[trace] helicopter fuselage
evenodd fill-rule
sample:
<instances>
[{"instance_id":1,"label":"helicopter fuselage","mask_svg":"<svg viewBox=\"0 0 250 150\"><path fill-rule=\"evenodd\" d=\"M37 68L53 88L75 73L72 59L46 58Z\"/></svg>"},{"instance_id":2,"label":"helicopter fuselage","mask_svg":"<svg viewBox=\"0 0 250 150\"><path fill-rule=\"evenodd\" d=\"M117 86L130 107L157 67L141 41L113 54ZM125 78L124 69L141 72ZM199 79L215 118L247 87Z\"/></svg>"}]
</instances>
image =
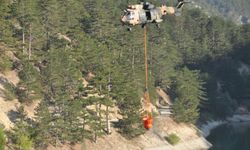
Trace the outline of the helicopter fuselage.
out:
<instances>
[{"instance_id":1,"label":"helicopter fuselage","mask_svg":"<svg viewBox=\"0 0 250 150\"><path fill-rule=\"evenodd\" d=\"M121 22L126 25L133 26L138 25L142 25L142 26L148 23L159 23L163 21L162 16L165 15L169 14L173 14L175 13L175 9L172 7L168 7L164 5L160 7L153 7L155 6L151 4L146 6L142 4L137 4L139 5L130 5L125 11L124 9L124 14L121 18Z\"/></svg>"}]
</instances>

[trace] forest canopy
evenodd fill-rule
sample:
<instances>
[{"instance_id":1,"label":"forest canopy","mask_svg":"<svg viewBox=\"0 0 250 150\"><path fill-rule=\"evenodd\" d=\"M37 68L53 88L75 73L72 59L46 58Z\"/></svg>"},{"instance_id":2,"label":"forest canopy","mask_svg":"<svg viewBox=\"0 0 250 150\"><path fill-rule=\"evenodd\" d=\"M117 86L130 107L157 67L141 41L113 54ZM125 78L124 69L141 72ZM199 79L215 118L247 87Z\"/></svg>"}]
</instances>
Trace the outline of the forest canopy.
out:
<instances>
[{"instance_id":1,"label":"forest canopy","mask_svg":"<svg viewBox=\"0 0 250 150\"><path fill-rule=\"evenodd\" d=\"M18 112L20 118L13 131L8 135L12 144L17 146L42 148L50 144L56 145L66 142L80 142L88 138L96 142L98 138L107 134L107 116L110 112L109 108L118 107L123 118L119 120L117 127L122 135L129 138L137 136L145 132L142 124L140 99L144 90L143 30L138 26L134 27L132 32L127 32L125 27L121 26L119 19L121 12L127 5L126 1L116 0L97 1L89 0L69 0L65 1L53 0L0 0L0 44L7 45L12 48L15 55L20 61L16 62L9 60L4 53L0 52L0 71L19 68L19 76L21 80L16 88L12 89L15 96L24 104L40 99L41 101L36 111L36 120L30 121L21 107ZM150 94L155 95L155 87L160 87L170 95L174 103L173 108L173 118L179 122L194 123L200 118L211 119L211 117L225 117L234 113L237 107L243 105L250 93L250 75L247 71L242 73L238 71L242 65L249 66L250 55L248 50L250 46L250 25L237 26L231 21L226 21L217 17L209 17L198 9L191 9L187 7L180 17L168 16L159 29L153 25L148 26L148 38L150 81ZM86 88L82 83L83 78L88 80L89 84ZM99 97L86 97L86 95L98 93ZM90 109L90 105L95 107ZM137 1L128 1L132 3Z\"/></svg>"}]
</instances>

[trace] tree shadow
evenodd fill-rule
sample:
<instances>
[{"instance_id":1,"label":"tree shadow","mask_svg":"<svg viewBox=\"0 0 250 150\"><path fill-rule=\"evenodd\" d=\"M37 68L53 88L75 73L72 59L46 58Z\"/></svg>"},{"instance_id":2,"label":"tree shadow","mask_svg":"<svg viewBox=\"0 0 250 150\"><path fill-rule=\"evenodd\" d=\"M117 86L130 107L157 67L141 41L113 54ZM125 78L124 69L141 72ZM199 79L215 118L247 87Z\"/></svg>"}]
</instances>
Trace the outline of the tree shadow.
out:
<instances>
[{"instance_id":1,"label":"tree shadow","mask_svg":"<svg viewBox=\"0 0 250 150\"><path fill-rule=\"evenodd\" d=\"M7 115L11 122L16 123L18 119L20 114L19 113L19 112L12 110L10 110L7 114Z\"/></svg>"}]
</instances>

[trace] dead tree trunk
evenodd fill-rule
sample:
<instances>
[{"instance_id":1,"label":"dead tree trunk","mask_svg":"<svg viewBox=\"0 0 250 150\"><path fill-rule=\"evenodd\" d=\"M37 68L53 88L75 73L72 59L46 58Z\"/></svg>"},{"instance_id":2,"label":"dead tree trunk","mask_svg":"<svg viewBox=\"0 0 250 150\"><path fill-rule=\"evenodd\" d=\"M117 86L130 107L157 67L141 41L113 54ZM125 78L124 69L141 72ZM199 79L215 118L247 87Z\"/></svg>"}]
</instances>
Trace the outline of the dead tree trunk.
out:
<instances>
[{"instance_id":1,"label":"dead tree trunk","mask_svg":"<svg viewBox=\"0 0 250 150\"><path fill-rule=\"evenodd\" d=\"M31 57L32 43L32 27L30 23L29 29L29 33L30 31L29 36L29 43L28 54L28 58L30 61Z\"/></svg>"},{"instance_id":2,"label":"dead tree trunk","mask_svg":"<svg viewBox=\"0 0 250 150\"><path fill-rule=\"evenodd\" d=\"M23 26L22 33L22 44L23 54L25 54L25 33L24 28Z\"/></svg>"},{"instance_id":3,"label":"dead tree trunk","mask_svg":"<svg viewBox=\"0 0 250 150\"><path fill-rule=\"evenodd\" d=\"M109 106L106 106L106 128L107 134L111 134L111 130L109 118Z\"/></svg>"},{"instance_id":4,"label":"dead tree trunk","mask_svg":"<svg viewBox=\"0 0 250 150\"><path fill-rule=\"evenodd\" d=\"M109 106L106 106L106 130L107 134L111 134L111 131L109 117ZM111 74L109 69L109 73L108 86L108 98L110 98L111 86Z\"/></svg>"}]
</instances>

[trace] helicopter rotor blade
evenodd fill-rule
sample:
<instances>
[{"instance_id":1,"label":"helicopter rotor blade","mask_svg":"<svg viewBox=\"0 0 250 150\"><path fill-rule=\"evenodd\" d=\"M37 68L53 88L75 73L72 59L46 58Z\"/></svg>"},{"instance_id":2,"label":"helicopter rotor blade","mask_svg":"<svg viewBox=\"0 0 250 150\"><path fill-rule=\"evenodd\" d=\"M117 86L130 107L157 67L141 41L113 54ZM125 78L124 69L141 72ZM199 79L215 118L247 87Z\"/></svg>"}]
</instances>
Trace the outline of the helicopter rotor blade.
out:
<instances>
[{"instance_id":1,"label":"helicopter rotor blade","mask_svg":"<svg viewBox=\"0 0 250 150\"><path fill-rule=\"evenodd\" d=\"M191 3L191 1L189 0L178 0L178 2Z\"/></svg>"},{"instance_id":2,"label":"helicopter rotor blade","mask_svg":"<svg viewBox=\"0 0 250 150\"><path fill-rule=\"evenodd\" d=\"M176 9L175 16L180 16L184 5L187 3L191 3L191 0L178 0L178 2L176 6Z\"/></svg>"}]
</instances>

